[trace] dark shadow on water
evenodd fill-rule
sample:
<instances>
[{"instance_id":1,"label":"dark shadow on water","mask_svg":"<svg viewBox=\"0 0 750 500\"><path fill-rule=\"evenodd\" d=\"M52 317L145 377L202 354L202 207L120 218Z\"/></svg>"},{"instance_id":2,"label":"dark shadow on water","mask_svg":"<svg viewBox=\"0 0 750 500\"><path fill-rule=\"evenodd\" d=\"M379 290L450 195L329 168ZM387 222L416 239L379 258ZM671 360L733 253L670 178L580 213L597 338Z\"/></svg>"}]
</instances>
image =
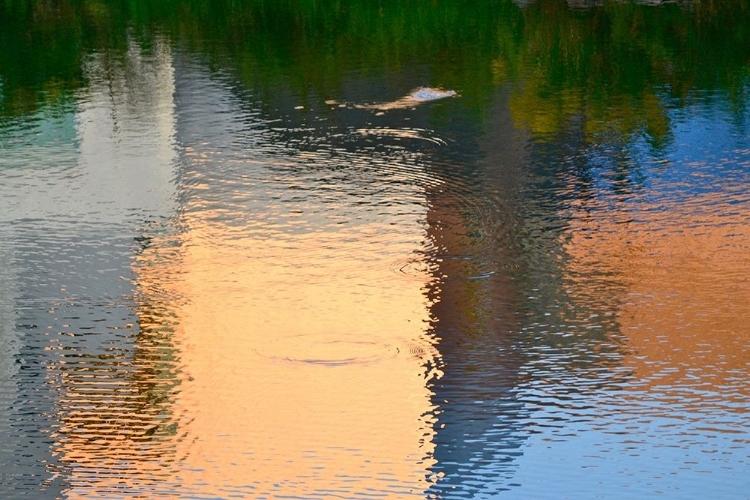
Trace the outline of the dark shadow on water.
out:
<instances>
[{"instance_id":1,"label":"dark shadow on water","mask_svg":"<svg viewBox=\"0 0 750 500\"><path fill-rule=\"evenodd\" d=\"M518 187L519 171L525 156L525 139L516 132L507 113L507 94L500 92L494 99L489 115L494 135L488 138L465 133L470 126L455 123L448 133L455 139L431 168L434 176L445 178L445 185L427 192L427 233L432 244L433 280L426 293L431 302L432 332L437 341L443 375L431 384L435 410L434 465L431 469L433 484L427 494L439 498L473 498L479 495L493 495L512 488L516 457L521 455L525 436L523 425L523 406L514 393L521 382L520 369L524 360L517 341L521 325L522 292L515 277L521 262L520 255L509 240L514 229L513 194ZM463 177L463 183L454 182Z\"/></svg>"}]
</instances>

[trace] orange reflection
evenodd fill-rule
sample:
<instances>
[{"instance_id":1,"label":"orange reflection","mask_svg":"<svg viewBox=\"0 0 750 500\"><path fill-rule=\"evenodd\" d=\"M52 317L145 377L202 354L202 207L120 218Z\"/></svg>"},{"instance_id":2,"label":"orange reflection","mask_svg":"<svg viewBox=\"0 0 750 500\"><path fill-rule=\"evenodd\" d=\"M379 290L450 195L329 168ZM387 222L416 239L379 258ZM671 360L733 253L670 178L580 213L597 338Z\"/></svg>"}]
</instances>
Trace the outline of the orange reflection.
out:
<instances>
[{"instance_id":1,"label":"orange reflection","mask_svg":"<svg viewBox=\"0 0 750 500\"><path fill-rule=\"evenodd\" d=\"M420 495L427 486L426 470L429 465L431 427L424 416L430 407L423 353L430 353L430 343L423 337L428 317L420 282L396 277L388 267L394 250L347 234L310 233L289 239L249 235L229 240L220 224L205 222L218 215L206 210L198 216L187 215L179 267L180 279L169 286L186 299L187 306L179 310L179 338L185 382L176 404L191 416L190 422L183 431L189 436L179 444L183 461L180 474L183 488L213 494L232 491L253 495L286 494L302 496L332 492L349 495L377 492ZM371 260L363 265L363 246Z\"/></svg>"},{"instance_id":2,"label":"orange reflection","mask_svg":"<svg viewBox=\"0 0 750 500\"><path fill-rule=\"evenodd\" d=\"M580 206L572 220L566 247L571 259L566 268L571 276L584 275L593 271L600 275L607 275L619 290L611 298L612 306L617 312L622 332L627 336L628 348L624 363L633 369L637 377L651 386L676 387L680 384L723 384L740 370L745 371L750 361L750 354L747 350L749 329L746 323L746 313L750 298L750 214L745 204L726 206L726 193L698 195L668 207L651 205L622 206L618 213L590 204Z\"/></svg>"}]
</instances>

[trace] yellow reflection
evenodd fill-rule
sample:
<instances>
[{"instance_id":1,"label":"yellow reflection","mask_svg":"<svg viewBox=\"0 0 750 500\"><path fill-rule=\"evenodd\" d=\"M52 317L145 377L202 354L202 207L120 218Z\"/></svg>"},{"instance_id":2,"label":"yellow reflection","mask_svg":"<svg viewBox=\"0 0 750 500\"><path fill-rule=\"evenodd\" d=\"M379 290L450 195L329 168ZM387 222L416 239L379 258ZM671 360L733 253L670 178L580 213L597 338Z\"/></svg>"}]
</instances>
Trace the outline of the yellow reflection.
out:
<instances>
[{"instance_id":1,"label":"yellow reflection","mask_svg":"<svg viewBox=\"0 0 750 500\"><path fill-rule=\"evenodd\" d=\"M726 194L703 194L670 206L668 210L652 205L628 208L622 205L619 213L589 205L581 208L571 223L566 251L572 258L567 267L572 276L596 272L610 277L619 290L611 296L612 307L617 311L619 323L628 341L624 364L632 368L639 379L650 386L677 387L681 384L710 386L723 384L736 375L738 370L745 371L750 361L748 346L747 306L750 302L750 212L741 203L728 210L725 201Z\"/></svg>"},{"instance_id":2,"label":"yellow reflection","mask_svg":"<svg viewBox=\"0 0 750 500\"><path fill-rule=\"evenodd\" d=\"M388 266L395 249L345 234L308 233L291 239L256 236L229 239L221 224L206 222L221 215L208 211L186 216L180 261L174 263L181 278L168 286L184 297L186 306L179 311L178 339L185 382L175 405L191 417L177 453L184 456L179 477L185 489L210 494L233 491L250 495L288 494L302 497L329 492L349 496L381 491L397 496L422 494L427 485L426 470L430 463L432 429L425 416L430 407L424 363L431 344L423 337L428 317L420 281L396 276ZM363 263L363 248L371 261Z\"/></svg>"},{"instance_id":3,"label":"yellow reflection","mask_svg":"<svg viewBox=\"0 0 750 500\"><path fill-rule=\"evenodd\" d=\"M580 91L572 89L551 93L545 87L545 75L540 72L528 76L523 85L514 87L509 103L512 118L516 128L529 131L539 139L552 136L563 131L572 120L583 118L582 130L586 139L594 141L599 137L603 136L627 139L640 130L647 132L651 138L659 142L669 135L670 129L669 119L659 98L653 91L644 92L635 99L617 96L601 100L585 99ZM503 67L498 63L494 63L493 70Z\"/></svg>"}]
</instances>

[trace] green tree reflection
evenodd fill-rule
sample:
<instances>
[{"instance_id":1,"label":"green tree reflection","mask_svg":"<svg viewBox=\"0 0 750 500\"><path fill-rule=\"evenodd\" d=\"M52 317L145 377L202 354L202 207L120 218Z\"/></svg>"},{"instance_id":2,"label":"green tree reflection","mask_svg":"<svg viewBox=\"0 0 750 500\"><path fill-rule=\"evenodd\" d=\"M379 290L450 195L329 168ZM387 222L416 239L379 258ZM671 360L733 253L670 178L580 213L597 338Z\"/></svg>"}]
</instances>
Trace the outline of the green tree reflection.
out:
<instances>
[{"instance_id":1,"label":"green tree reflection","mask_svg":"<svg viewBox=\"0 0 750 500\"><path fill-rule=\"evenodd\" d=\"M615 134L626 137L638 131L645 132L657 146L668 139L670 126L665 111L665 98L684 106L695 91L726 92L737 106L743 109L750 65L750 9L743 0L700 0L656 6L617 1L585 9L573 8L563 0L540 0L520 6L509 0L485 0L469 4L456 0L432 1L340 1L284 0L280 1L188 0L102 2L95 0L5 0L0 5L0 114L7 116L31 114L37 107L68 102L86 82L81 67L87 53L106 51L115 53L127 51L127 36L135 37L144 48L155 34L166 35L175 43L207 58L210 63L229 70L258 91L273 93L282 81L301 94L331 95L352 70L377 75L415 65L428 65L433 83L461 90L463 103L481 117L494 86L513 84L512 113L517 123L540 137L558 132L572 118L583 118L586 135Z\"/></svg>"}]
</instances>

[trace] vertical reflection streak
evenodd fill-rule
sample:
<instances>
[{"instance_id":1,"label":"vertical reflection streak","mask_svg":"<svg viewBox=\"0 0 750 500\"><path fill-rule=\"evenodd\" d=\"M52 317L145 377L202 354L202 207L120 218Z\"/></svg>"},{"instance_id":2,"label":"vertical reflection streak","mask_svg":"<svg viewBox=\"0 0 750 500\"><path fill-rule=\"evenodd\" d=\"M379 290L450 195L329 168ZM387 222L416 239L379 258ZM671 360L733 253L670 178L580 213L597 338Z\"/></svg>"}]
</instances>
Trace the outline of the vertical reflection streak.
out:
<instances>
[{"instance_id":1,"label":"vertical reflection streak","mask_svg":"<svg viewBox=\"0 0 750 500\"><path fill-rule=\"evenodd\" d=\"M180 232L174 257L140 268L140 283L158 284L170 302L177 296L175 342L179 350L180 390L175 392L173 411L180 416L175 480L186 495L292 496L301 498L382 494L396 497L423 496L433 447L428 380L434 352L428 335L429 315L423 291L429 276L403 276L393 271L394 263L406 261L421 250L424 200L419 187L391 181L389 173L355 152L342 158L325 147L302 154L279 141L254 112L220 82L211 80L187 63L178 69L177 88L181 104L177 133L184 148L185 169L181 176ZM163 300L147 286L141 286L149 301ZM390 191L400 185L404 198Z\"/></svg>"},{"instance_id":2,"label":"vertical reflection streak","mask_svg":"<svg viewBox=\"0 0 750 500\"><path fill-rule=\"evenodd\" d=\"M427 191L428 209L428 233L433 249L431 254L433 277L427 292L432 299L430 310L443 376L431 384L435 409L435 462L431 469L436 479L428 493L436 498L493 498L510 489L525 438L522 426L522 404L515 398L524 359L517 347L521 323L522 293L512 270L520 265L522 255L512 244L514 191L518 188L526 152L526 138L516 131L507 110L507 94L499 93L495 99L487 128L493 132L482 138L480 152L471 162L435 166L433 174L445 182ZM463 138L470 144L475 138Z\"/></svg>"},{"instance_id":3,"label":"vertical reflection streak","mask_svg":"<svg viewBox=\"0 0 750 500\"><path fill-rule=\"evenodd\" d=\"M169 466L174 452L171 398L175 388L175 362L169 323L164 322L165 311L145 300L147 282L137 282L127 296L82 297L70 294L55 306L68 321L58 338L52 340L47 349L53 361L47 367L48 384L57 390L53 448L60 465L55 470L65 480L65 498L133 496L139 491L154 490L169 477ZM162 39L147 54L133 41L124 59L106 52L91 57L84 66L92 84L80 99L77 120L79 155L77 187L69 194L76 210L87 209L86 221L112 225L119 235L131 235L135 225L146 235L135 239L146 246L149 239L163 230L159 227L173 209L175 153L174 74L170 49ZM131 263L130 272L138 277L150 250L142 247ZM118 286L100 278L105 294ZM133 252L132 238L122 246ZM111 280L121 283L127 276L114 276ZM85 315L81 306L93 309ZM113 270L101 269L100 275Z\"/></svg>"}]
</instances>

